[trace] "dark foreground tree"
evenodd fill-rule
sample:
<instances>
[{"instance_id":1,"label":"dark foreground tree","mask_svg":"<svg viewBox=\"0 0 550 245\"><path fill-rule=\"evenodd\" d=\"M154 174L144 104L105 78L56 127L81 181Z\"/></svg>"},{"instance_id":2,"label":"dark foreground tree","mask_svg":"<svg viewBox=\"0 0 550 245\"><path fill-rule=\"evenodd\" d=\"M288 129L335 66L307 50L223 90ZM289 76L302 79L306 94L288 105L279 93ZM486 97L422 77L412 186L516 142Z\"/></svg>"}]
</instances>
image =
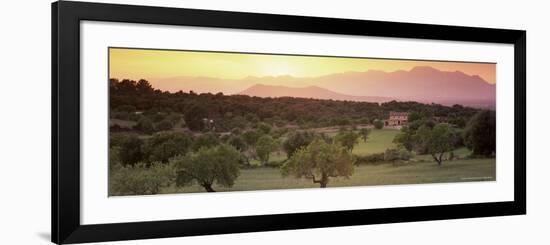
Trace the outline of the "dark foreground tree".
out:
<instances>
[{"instance_id":1,"label":"dark foreground tree","mask_svg":"<svg viewBox=\"0 0 550 245\"><path fill-rule=\"evenodd\" d=\"M495 112L486 110L485 111L481 111L474 115L468 122L464 132L464 142L467 147L472 151L474 155L490 156L494 154L496 149L496 119Z\"/></svg>"},{"instance_id":2,"label":"dark foreground tree","mask_svg":"<svg viewBox=\"0 0 550 245\"><path fill-rule=\"evenodd\" d=\"M298 178L312 179L313 183L318 183L321 188L325 188L329 182L329 178L334 177L345 177L347 178L353 174L354 170L354 158L346 149L338 144L330 144L320 139L316 139L306 147L299 149L281 168L283 176L293 175Z\"/></svg>"},{"instance_id":3,"label":"dark foreground tree","mask_svg":"<svg viewBox=\"0 0 550 245\"><path fill-rule=\"evenodd\" d=\"M200 148L197 152L189 153L184 156L178 156L171 159L171 163L175 164L177 176L176 181L177 186L185 186L193 184L195 182L201 186L208 192L215 192L213 185L215 184L226 187L232 187L236 179L239 175L239 169L240 153L232 146L225 144L207 148L205 147Z\"/></svg>"},{"instance_id":4,"label":"dark foreground tree","mask_svg":"<svg viewBox=\"0 0 550 245\"><path fill-rule=\"evenodd\" d=\"M144 154L142 151L143 140L134 135L130 135L125 137L121 140L119 154L119 158L122 165L133 165L142 160Z\"/></svg>"},{"instance_id":5,"label":"dark foreground tree","mask_svg":"<svg viewBox=\"0 0 550 245\"><path fill-rule=\"evenodd\" d=\"M190 130L195 131L200 131L204 129L205 129L205 119L208 119L207 107L203 105L199 104L196 104L192 106L184 113L184 118L186 125Z\"/></svg>"},{"instance_id":6,"label":"dark foreground tree","mask_svg":"<svg viewBox=\"0 0 550 245\"><path fill-rule=\"evenodd\" d=\"M447 123L438 124L431 129L426 126L421 126L416 132L416 142L421 145L418 147L425 149L427 153L431 155L436 162L440 165L442 164L444 154L448 152L453 150L453 135L451 127Z\"/></svg>"}]
</instances>

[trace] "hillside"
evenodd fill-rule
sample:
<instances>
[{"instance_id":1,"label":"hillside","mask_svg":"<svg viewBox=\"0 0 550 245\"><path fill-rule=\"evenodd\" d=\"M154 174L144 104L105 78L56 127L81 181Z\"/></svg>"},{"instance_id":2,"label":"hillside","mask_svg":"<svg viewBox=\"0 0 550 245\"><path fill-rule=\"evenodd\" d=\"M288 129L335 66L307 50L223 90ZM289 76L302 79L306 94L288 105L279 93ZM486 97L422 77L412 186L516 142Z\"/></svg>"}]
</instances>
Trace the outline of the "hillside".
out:
<instances>
[{"instance_id":1,"label":"hillside","mask_svg":"<svg viewBox=\"0 0 550 245\"><path fill-rule=\"evenodd\" d=\"M331 100L349 101L368 102L387 102L392 100L393 98L373 96L354 96L338 93L316 86L311 86L299 88L283 86L257 84L237 94L242 95L254 96L268 98L288 97L303 98L307 98Z\"/></svg>"}]
</instances>

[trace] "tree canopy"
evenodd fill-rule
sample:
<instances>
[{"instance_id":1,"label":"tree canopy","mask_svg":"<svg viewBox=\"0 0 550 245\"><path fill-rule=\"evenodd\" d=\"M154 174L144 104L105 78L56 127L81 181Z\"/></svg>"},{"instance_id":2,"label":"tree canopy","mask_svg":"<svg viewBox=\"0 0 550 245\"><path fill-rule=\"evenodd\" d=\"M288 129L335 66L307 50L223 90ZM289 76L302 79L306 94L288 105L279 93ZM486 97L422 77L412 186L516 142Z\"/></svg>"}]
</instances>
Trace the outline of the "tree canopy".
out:
<instances>
[{"instance_id":1,"label":"tree canopy","mask_svg":"<svg viewBox=\"0 0 550 245\"><path fill-rule=\"evenodd\" d=\"M383 128L383 122L375 119L385 119L390 111L404 111L411 112L412 119L419 117L445 117L451 122L460 122L473 116L478 110L473 108L458 106L446 106L435 104L424 104L416 102L403 102L393 101L382 103L343 101L285 97L277 98L264 98L241 95L229 95L206 93L199 94L192 91L186 92L181 91L173 93L153 89L147 81L120 80L112 78L110 82L110 106L113 110L113 114L124 112L124 117L142 117L133 113L137 111L145 112L150 111L178 113L184 115L184 120L188 128L193 131L214 130L221 132L227 132L234 128L244 129L259 123L268 123L257 127L263 131L269 131L269 127L264 126L293 124L303 128L337 126L341 126L374 122L375 128ZM209 120L206 124L204 119Z\"/></svg>"},{"instance_id":2,"label":"tree canopy","mask_svg":"<svg viewBox=\"0 0 550 245\"><path fill-rule=\"evenodd\" d=\"M290 133L287 138L283 143L283 148L286 153L288 158L292 157L293 154L302 147L306 146L312 142L315 138L316 137L314 132L310 131L297 131Z\"/></svg>"},{"instance_id":3,"label":"tree canopy","mask_svg":"<svg viewBox=\"0 0 550 245\"><path fill-rule=\"evenodd\" d=\"M186 186L196 182L208 192L216 192L213 188L213 184L226 187L232 187L239 174L239 168L240 154L234 147L224 144L213 146L214 147L201 147L198 151L187 154L183 156L178 156L171 159L171 162L175 165L177 174L176 183L179 186Z\"/></svg>"},{"instance_id":4,"label":"tree canopy","mask_svg":"<svg viewBox=\"0 0 550 245\"><path fill-rule=\"evenodd\" d=\"M429 153L438 164L441 165L443 160L443 155L448 152L453 150L453 137L452 130L448 124L442 123L438 124L432 129L426 126L422 126L416 131L417 143L426 149L427 153Z\"/></svg>"},{"instance_id":5,"label":"tree canopy","mask_svg":"<svg viewBox=\"0 0 550 245\"><path fill-rule=\"evenodd\" d=\"M352 130L346 130L344 131L340 131L335 137L335 141L341 144L347 150L351 153L352 152L355 145L359 143L359 139L360 135Z\"/></svg>"},{"instance_id":6,"label":"tree canopy","mask_svg":"<svg viewBox=\"0 0 550 245\"><path fill-rule=\"evenodd\" d=\"M109 183L110 186L109 191L109 195L135 195L156 194L160 193L161 188L169 186L173 181L175 174L172 165L156 162L151 164L139 163L134 165L122 166L113 173Z\"/></svg>"},{"instance_id":7,"label":"tree canopy","mask_svg":"<svg viewBox=\"0 0 550 245\"><path fill-rule=\"evenodd\" d=\"M478 155L489 156L495 154L496 144L496 116L494 112L485 110L487 111L481 111L475 114L468 122L465 129L464 134L464 142L467 147L472 150L474 155Z\"/></svg>"},{"instance_id":8,"label":"tree canopy","mask_svg":"<svg viewBox=\"0 0 550 245\"><path fill-rule=\"evenodd\" d=\"M371 130L368 128L361 128L359 131L359 133L364 142L366 142L368 138L370 133L371 133Z\"/></svg>"},{"instance_id":9,"label":"tree canopy","mask_svg":"<svg viewBox=\"0 0 550 245\"><path fill-rule=\"evenodd\" d=\"M272 151L273 152L276 148L277 150L277 143L271 136L267 135L262 135L258 140L256 144L256 153L262 164L267 164L269 161L269 157Z\"/></svg>"},{"instance_id":10,"label":"tree canopy","mask_svg":"<svg viewBox=\"0 0 550 245\"><path fill-rule=\"evenodd\" d=\"M373 121L373 124L376 129L382 129L384 125L384 124L381 120L377 119Z\"/></svg>"},{"instance_id":11,"label":"tree canopy","mask_svg":"<svg viewBox=\"0 0 550 245\"><path fill-rule=\"evenodd\" d=\"M190 150L193 140L191 136L187 134L179 133L175 133L161 132L155 134L145 142L144 147L143 146L145 155L148 156L148 162L153 162L157 161L165 163L172 157L178 155L183 155Z\"/></svg>"},{"instance_id":12,"label":"tree canopy","mask_svg":"<svg viewBox=\"0 0 550 245\"><path fill-rule=\"evenodd\" d=\"M282 172L283 176L293 175L298 178L304 178L311 179L314 183L318 183L321 188L325 188L329 182L329 178L338 177L350 177L354 171L354 157L343 147L338 144L330 144L320 139L316 139L306 147L300 148L282 167Z\"/></svg>"}]
</instances>

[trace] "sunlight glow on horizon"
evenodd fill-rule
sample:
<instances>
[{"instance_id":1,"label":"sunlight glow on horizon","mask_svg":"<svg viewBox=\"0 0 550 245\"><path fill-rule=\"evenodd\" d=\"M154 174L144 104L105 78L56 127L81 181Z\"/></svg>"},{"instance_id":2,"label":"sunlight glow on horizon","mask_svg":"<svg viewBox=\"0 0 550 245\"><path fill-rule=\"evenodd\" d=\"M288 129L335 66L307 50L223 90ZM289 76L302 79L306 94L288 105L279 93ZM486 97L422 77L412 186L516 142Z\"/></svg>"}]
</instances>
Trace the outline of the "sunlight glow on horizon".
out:
<instances>
[{"instance_id":1,"label":"sunlight glow on horizon","mask_svg":"<svg viewBox=\"0 0 550 245\"><path fill-rule=\"evenodd\" d=\"M496 83L496 64L488 63L478 63L431 61L403 60L362 58L320 57L314 56L280 55L233 53L138 49L110 48L109 53L109 78L130 79L161 79L181 76L192 77L207 77L223 79L242 79L248 77L285 76L302 77L317 77L336 73L355 72L364 72L370 70L378 70L388 72L403 70L407 71L417 66L429 66L442 71L460 71L469 75L478 75L491 84Z\"/></svg>"}]
</instances>

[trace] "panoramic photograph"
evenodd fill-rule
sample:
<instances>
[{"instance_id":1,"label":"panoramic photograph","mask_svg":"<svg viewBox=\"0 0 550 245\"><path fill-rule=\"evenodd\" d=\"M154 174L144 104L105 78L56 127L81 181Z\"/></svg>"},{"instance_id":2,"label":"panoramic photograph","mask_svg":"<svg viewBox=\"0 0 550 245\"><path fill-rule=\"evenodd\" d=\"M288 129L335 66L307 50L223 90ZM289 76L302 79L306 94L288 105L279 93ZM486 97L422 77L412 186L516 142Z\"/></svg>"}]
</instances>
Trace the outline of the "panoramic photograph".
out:
<instances>
[{"instance_id":1,"label":"panoramic photograph","mask_svg":"<svg viewBox=\"0 0 550 245\"><path fill-rule=\"evenodd\" d=\"M496 63L448 61L303 55L122 48L110 47L109 51L109 127L108 196L151 195L158 194L272 190L304 188L322 188L496 181Z\"/></svg>"}]
</instances>

